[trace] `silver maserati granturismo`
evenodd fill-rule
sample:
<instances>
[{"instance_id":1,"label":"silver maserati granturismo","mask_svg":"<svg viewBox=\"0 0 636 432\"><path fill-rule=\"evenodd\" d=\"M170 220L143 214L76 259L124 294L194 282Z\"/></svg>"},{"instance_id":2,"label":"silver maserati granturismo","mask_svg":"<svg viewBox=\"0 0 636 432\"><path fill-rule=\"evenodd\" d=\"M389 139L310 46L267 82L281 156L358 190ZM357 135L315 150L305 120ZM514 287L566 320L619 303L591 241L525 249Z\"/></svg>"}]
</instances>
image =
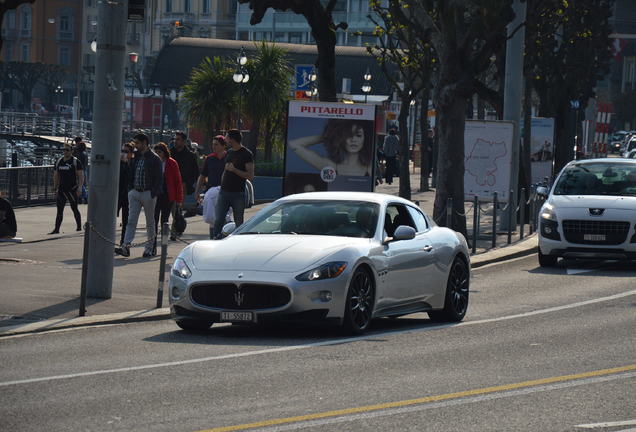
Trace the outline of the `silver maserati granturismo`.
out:
<instances>
[{"instance_id":1,"label":"silver maserati granturismo","mask_svg":"<svg viewBox=\"0 0 636 432\"><path fill-rule=\"evenodd\" d=\"M231 224L224 229L231 233L222 240L197 241L187 246L176 258L171 271L170 296L171 313L178 326L186 330L204 330L216 322L263 323L271 320L318 321L341 325L346 332L356 334L364 332L375 317L394 317L425 311L433 321L461 321L466 313L469 299L470 261L467 243L463 235L452 230L440 227L414 203L392 195L352 192L311 192L283 197L267 206L234 231Z\"/></svg>"}]
</instances>

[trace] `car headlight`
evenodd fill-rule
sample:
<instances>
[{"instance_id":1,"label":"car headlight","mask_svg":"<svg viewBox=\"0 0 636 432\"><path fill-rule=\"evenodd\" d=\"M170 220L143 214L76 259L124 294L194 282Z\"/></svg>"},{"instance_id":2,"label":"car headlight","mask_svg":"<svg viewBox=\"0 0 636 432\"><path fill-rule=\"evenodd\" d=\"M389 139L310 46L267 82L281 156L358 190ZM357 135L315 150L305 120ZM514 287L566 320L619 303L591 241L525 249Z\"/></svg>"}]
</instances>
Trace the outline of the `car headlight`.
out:
<instances>
[{"instance_id":1,"label":"car headlight","mask_svg":"<svg viewBox=\"0 0 636 432\"><path fill-rule=\"evenodd\" d=\"M542 208L540 214L541 218L556 221L557 217L555 209L553 205L548 203L546 203Z\"/></svg>"},{"instance_id":2,"label":"car headlight","mask_svg":"<svg viewBox=\"0 0 636 432\"><path fill-rule=\"evenodd\" d=\"M346 269L347 263L345 262L330 262L296 276L296 279L300 281L310 281L317 280L334 278L338 276Z\"/></svg>"},{"instance_id":3,"label":"car headlight","mask_svg":"<svg viewBox=\"0 0 636 432\"><path fill-rule=\"evenodd\" d=\"M191 271L183 259L177 258L174 263L172 267L171 273L175 276L179 277L183 279L188 279L192 275Z\"/></svg>"}]
</instances>

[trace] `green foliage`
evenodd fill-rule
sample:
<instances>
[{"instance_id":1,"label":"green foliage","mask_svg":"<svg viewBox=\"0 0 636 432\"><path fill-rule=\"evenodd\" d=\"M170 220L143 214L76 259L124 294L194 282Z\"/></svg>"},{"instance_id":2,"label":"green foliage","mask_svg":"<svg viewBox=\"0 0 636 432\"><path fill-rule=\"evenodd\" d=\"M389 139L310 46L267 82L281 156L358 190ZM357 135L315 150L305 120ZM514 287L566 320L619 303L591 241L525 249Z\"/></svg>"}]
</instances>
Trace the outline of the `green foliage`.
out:
<instances>
[{"instance_id":1,"label":"green foliage","mask_svg":"<svg viewBox=\"0 0 636 432\"><path fill-rule=\"evenodd\" d=\"M594 96L594 88L608 71L611 57L611 41L608 37L612 30L609 21L611 15L613 0L578 0L575 5L563 0L532 0L528 12L528 22L526 38L526 76L530 79L540 98L540 116L554 116L569 105L570 100L579 100L584 108L589 98Z\"/></svg>"},{"instance_id":2,"label":"green foliage","mask_svg":"<svg viewBox=\"0 0 636 432\"><path fill-rule=\"evenodd\" d=\"M192 71L189 82L183 87L182 100L183 107L189 122L193 125L205 131L209 137L226 126L230 107L234 106L234 101L238 94L238 88L232 79L233 71L232 67L228 61L217 57L212 58L206 57L199 66Z\"/></svg>"},{"instance_id":3,"label":"green foliage","mask_svg":"<svg viewBox=\"0 0 636 432\"><path fill-rule=\"evenodd\" d=\"M290 93L290 83L293 76L293 70L284 50L271 43L263 41L255 44L257 54L246 64L250 79L246 85L246 110L253 122L260 122L271 116L276 116L284 109Z\"/></svg>"}]
</instances>

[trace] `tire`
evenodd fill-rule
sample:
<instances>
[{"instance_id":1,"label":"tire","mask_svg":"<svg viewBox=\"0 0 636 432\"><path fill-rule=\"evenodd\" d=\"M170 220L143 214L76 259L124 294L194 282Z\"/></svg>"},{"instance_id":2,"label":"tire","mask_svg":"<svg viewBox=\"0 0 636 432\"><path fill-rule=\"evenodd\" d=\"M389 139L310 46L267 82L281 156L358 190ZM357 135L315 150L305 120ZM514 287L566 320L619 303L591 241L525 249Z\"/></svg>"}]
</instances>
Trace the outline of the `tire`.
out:
<instances>
[{"instance_id":1,"label":"tire","mask_svg":"<svg viewBox=\"0 0 636 432\"><path fill-rule=\"evenodd\" d=\"M469 299L469 287L470 283L469 276L470 275L467 264L461 258L457 257L452 263L447 284L445 298L444 308L441 310L427 312L430 318L434 322L458 322L463 319L467 311Z\"/></svg>"},{"instance_id":2,"label":"tire","mask_svg":"<svg viewBox=\"0 0 636 432\"><path fill-rule=\"evenodd\" d=\"M186 331L195 332L199 332L204 331L210 328L213 323L212 321L201 320L193 319L180 319L175 321L178 326L182 329Z\"/></svg>"},{"instance_id":3,"label":"tire","mask_svg":"<svg viewBox=\"0 0 636 432\"><path fill-rule=\"evenodd\" d=\"M343 331L347 334L355 335L364 333L370 325L372 318L375 293L374 281L367 270L359 268L353 273L347 294L343 324Z\"/></svg>"},{"instance_id":4,"label":"tire","mask_svg":"<svg viewBox=\"0 0 636 432\"><path fill-rule=\"evenodd\" d=\"M557 264L558 257L554 255L545 255L542 253L540 248L539 247L538 254L538 260L541 267L555 267Z\"/></svg>"}]
</instances>

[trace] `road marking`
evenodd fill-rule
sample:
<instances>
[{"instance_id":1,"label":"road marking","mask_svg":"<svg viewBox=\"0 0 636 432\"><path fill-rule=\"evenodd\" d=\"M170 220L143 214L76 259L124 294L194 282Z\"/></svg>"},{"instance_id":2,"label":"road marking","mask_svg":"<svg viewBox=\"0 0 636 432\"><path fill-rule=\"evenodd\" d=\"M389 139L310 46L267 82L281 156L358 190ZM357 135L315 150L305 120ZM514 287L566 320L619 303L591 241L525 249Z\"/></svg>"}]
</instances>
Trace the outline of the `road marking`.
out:
<instances>
[{"instance_id":1,"label":"road marking","mask_svg":"<svg viewBox=\"0 0 636 432\"><path fill-rule=\"evenodd\" d=\"M266 420L257 422L206 429L198 432L230 432L251 429L255 429L261 432L279 432L358 420L395 415L451 406L525 395L534 393L561 389L622 379L636 378L636 363L634 365L534 380L432 396L393 402L336 410L291 417Z\"/></svg>"},{"instance_id":2,"label":"road marking","mask_svg":"<svg viewBox=\"0 0 636 432\"><path fill-rule=\"evenodd\" d=\"M494 318L456 323L433 325L422 328L403 330L392 330L381 332L376 332L357 337L334 339L318 342L237 353L176 361L109 369L98 370L68 374L0 382L1 387L75 378L135 371L177 366L229 359L276 353L356 342L375 338L385 335L397 335L417 333L428 331L498 322L529 317L609 301L631 296L636 294L636 289L626 292L604 297L523 313Z\"/></svg>"},{"instance_id":3,"label":"road marking","mask_svg":"<svg viewBox=\"0 0 636 432\"><path fill-rule=\"evenodd\" d=\"M636 425L636 419L632 420L610 422L606 422L590 424L581 424L574 427L581 428L589 429L600 428L608 428L624 426L631 426Z\"/></svg>"}]
</instances>

